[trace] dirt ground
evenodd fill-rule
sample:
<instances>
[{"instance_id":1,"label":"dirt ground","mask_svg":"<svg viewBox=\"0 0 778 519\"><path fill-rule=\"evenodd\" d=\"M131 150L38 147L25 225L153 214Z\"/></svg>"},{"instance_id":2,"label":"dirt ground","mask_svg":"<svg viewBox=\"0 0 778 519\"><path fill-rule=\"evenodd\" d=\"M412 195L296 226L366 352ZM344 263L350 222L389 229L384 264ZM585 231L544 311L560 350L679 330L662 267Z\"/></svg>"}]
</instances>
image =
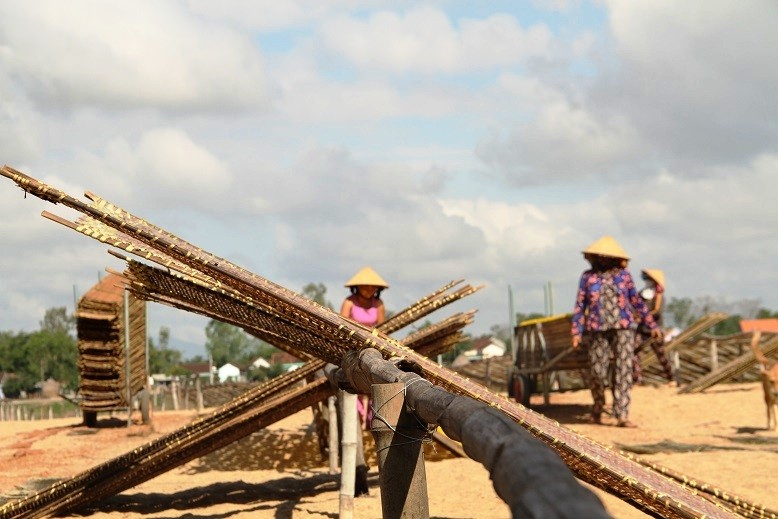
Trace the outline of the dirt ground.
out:
<instances>
[{"instance_id":1,"label":"dirt ground","mask_svg":"<svg viewBox=\"0 0 778 519\"><path fill-rule=\"evenodd\" d=\"M766 419L761 387L756 383L717 386L700 395L679 395L671 388L635 387L631 418L640 428L622 429L609 425L587 424L590 395L586 390L551 394L551 405L543 406L542 397L533 395L533 408L555 419L567 427L603 443L636 451L643 457L773 509L778 509L775 470L778 465L778 434L765 430ZM84 510L78 515L94 518L214 518L336 518L339 510L338 476L328 474L327 462L320 457L311 426L311 413L308 409L233 444ZM0 423L0 494L6 498L21 495L56 479L69 477L178 428L196 417L193 411L155 412L153 427L136 424L127 428L126 417L101 419L98 429L86 429L74 419ZM508 507L496 496L486 470L473 460L457 458L439 446L435 451L427 449L426 471L431 518L510 518ZM376 518L381 516L378 474L370 435L365 436L370 457L370 495L355 499L355 518ZM607 493L594 489L612 516L619 518L649 517Z\"/></svg>"}]
</instances>

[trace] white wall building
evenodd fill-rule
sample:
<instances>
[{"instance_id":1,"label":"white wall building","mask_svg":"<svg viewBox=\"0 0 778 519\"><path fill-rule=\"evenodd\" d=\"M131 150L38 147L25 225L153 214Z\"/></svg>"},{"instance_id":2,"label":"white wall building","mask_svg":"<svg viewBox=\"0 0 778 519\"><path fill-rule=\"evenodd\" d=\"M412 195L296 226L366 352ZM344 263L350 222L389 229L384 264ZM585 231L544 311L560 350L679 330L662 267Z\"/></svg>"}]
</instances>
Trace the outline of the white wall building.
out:
<instances>
[{"instance_id":1,"label":"white wall building","mask_svg":"<svg viewBox=\"0 0 778 519\"><path fill-rule=\"evenodd\" d=\"M239 368L229 363L228 363L218 368L217 373L219 382L222 383L229 381L236 382L240 380L241 376Z\"/></svg>"}]
</instances>

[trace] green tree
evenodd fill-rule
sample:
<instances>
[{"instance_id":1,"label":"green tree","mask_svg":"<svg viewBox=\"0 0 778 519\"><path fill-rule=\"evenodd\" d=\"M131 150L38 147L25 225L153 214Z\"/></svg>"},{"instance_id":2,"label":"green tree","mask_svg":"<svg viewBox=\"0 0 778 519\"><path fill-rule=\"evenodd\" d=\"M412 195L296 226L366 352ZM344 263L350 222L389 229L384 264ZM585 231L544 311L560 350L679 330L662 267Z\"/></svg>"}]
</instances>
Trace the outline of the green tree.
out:
<instances>
[{"instance_id":1,"label":"green tree","mask_svg":"<svg viewBox=\"0 0 778 519\"><path fill-rule=\"evenodd\" d=\"M170 329L164 326L159 328L158 337L158 346L152 337L149 337L149 369L151 374L165 374L170 375L177 374L176 369L180 364L182 359L182 355L180 351L169 347L170 333Z\"/></svg>"},{"instance_id":2,"label":"green tree","mask_svg":"<svg viewBox=\"0 0 778 519\"><path fill-rule=\"evenodd\" d=\"M11 391L4 391L10 397L21 391L32 391L36 383L51 378L62 383L65 388L75 388L78 383L78 352L76 339L68 333L72 326L72 319L67 316L64 307L48 309L41 324L41 330L32 333L22 332L17 333L7 332L0 333L0 371L13 373L15 377Z\"/></svg>"},{"instance_id":3,"label":"green tree","mask_svg":"<svg viewBox=\"0 0 778 519\"><path fill-rule=\"evenodd\" d=\"M737 315L733 315L728 317L714 326L710 332L713 335L722 336L735 334L741 332L740 326L741 316Z\"/></svg>"},{"instance_id":4,"label":"green tree","mask_svg":"<svg viewBox=\"0 0 778 519\"><path fill-rule=\"evenodd\" d=\"M284 368L282 364L274 364L267 368L262 367L250 369L247 374L247 380L255 382L262 382L276 377L284 373Z\"/></svg>"},{"instance_id":5,"label":"green tree","mask_svg":"<svg viewBox=\"0 0 778 519\"><path fill-rule=\"evenodd\" d=\"M670 298L665 308L665 313L672 318L672 323L679 328L684 329L698 319L698 316L693 313L692 314L693 302L690 298Z\"/></svg>"},{"instance_id":6,"label":"green tree","mask_svg":"<svg viewBox=\"0 0 778 519\"><path fill-rule=\"evenodd\" d=\"M301 294L307 298L317 303L322 306L332 309L334 308L332 303L326 299L327 287L322 283L316 283L310 282L303 287Z\"/></svg>"},{"instance_id":7,"label":"green tree","mask_svg":"<svg viewBox=\"0 0 778 519\"><path fill-rule=\"evenodd\" d=\"M38 375L37 379L43 381L51 378L60 382L67 388L77 388L79 376L77 364L78 358L77 342L72 336L63 331L57 331L41 330L30 335L25 345L28 361L25 371L30 374L34 373Z\"/></svg>"},{"instance_id":8,"label":"green tree","mask_svg":"<svg viewBox=\"0 0 778 519\"><path fill-rule=\"evenodd\" d=\"M215 365L220 366L226 363L244 363L259 351L259 340L250 336L239 327L213 319L208 322L205 329L206 337L205 349L211 356Z\"/></svg>"},{"instance_id":9,"label":"green tree","mask_svg":"<svg viewBox=\"0 0 778 519\"><path fill-rule=\"evenodd\" d=\"M65 307L53 307L45 311L44 317L40 323L40 329L46 331L68 333L75 329L76 319L74 315L68 315Z\"/></svg>"}]
</instances>

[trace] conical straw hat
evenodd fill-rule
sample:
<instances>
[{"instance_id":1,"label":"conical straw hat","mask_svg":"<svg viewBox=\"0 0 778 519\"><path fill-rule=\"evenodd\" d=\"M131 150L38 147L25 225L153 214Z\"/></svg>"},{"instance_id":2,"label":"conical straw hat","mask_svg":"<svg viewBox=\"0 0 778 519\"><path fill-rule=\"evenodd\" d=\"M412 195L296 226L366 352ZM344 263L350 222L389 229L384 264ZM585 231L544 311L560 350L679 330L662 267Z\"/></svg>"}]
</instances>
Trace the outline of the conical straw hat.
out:
<instances>
[{"instance_id":1,"label":"conical straw hat","mask_svg":"<svg viewBox=\"0 0 778 519\"><path fill-rule=\"evenodd\" d=\"M362 285L374 286L388 288L389 286L373 269L367 266L360 270L350 279L346 282L345 286L350 287Z\"/></svg>"},{"instance_id":2,"label":"conical straw hat","mask_svg":"<svg viewBox=\"0 0 778 519\"><path fill-rule=\"evenodd\" d=\"M664 275L662 270L656 269L645 269L641 272L648 276L656 282L660 286L664 287Z\"/></svg>"},{"instance_id":3,"label":"conical straw hat","mask_svg":"<svg viewBox=\"0 0 778 519\"><path fill-rule=\"evenodd\" d=\"M624 250L612 236L604 236L591 244L581 252L588 254L626 259L631 259Z\"/></svg>"}]
</instances>

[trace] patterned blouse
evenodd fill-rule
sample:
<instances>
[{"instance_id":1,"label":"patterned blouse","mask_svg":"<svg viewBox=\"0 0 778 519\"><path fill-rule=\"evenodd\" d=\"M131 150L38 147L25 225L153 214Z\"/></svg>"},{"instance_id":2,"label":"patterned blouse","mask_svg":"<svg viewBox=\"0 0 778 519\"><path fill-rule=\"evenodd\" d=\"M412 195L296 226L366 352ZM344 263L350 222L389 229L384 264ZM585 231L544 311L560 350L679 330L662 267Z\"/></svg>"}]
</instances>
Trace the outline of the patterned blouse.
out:
<instances>
[{"instance_id":1,"label":"patterned blouse","mask_svg":"<svg viewBox=\"0 0 778 519\"><path fill-rule=\"evenodd\" d=\"M637 312L643 323L650 329L655 329L656 325L644 301L637 292L631 275L627 269L619 268L603 272L588 270L581 275L572 321L572 336L581 336L584 331L604 331L610 329L630 329L634 323L633 310ZM607 297L610 293L614 297Z\"/></svg>"}]
</instances>

